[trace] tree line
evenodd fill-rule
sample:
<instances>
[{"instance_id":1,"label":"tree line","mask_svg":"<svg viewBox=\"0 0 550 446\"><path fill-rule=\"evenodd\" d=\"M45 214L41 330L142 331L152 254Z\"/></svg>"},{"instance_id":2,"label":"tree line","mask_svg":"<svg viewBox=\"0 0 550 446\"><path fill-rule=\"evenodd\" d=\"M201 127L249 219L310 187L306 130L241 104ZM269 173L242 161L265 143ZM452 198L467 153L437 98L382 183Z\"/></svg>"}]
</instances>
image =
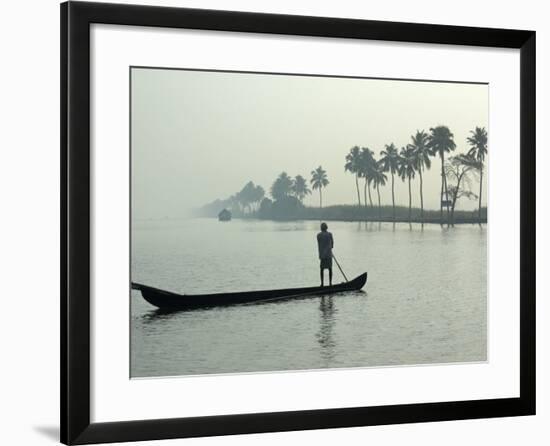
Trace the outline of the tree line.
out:
<instances>
[{"instance_id":1,"label":"tree line","mask_svg":"<svg viewBox=\"0 0 550 446\"><path fill-rule=\"evenodd\" d=\"M476 127L467 138L469 150L445 160L445 155L455 151L456 147L453 134L447 126L431 127L429 133L418 130L411 137L411 142L398 150L394 143L387 144L380 154L380 158L376 159L374 152L367 147L353 146L347 155L344 169L355 176L358 206L361 206L361 196L359 188L359 178L364 179L363 205L367 207L367 197L371 207L373 206L371 192L371 187L376 190L378 197L378 207L380 211L380 186L386 185L388 173L391 177L393 219L395 220L395 176L408 183L409 201L409 222L411 218L412 198L411 181L418 173L421 211L421 221L424 222L423 172L431 167L431 157L439 157L441 165L440 220L443 223L443 208L446 208L447 222L453 222L456 203L460 197L478 198L478 219L481 223L481 204L484 164L487 153L487 130L482 127ZM470 191L471 173L477 173L479 177L479 196ZM452 184L447 183L450 179Z\"/></svg>"},{"instance_id":2,"label":"tree line","mask_svg":"<svg viewBox=\"0 0 550 446\"><path fill-rule=\"evenodd\" d=\"M196 210L196 213L200 216L210 217L217 216L222 209L231 209L234 216L242 216L249 215L258 210L259 204L265 195L265 191L260 185L256 185L250 180L242 189L225 199L217 199L207 204Z\"/></svg>"},{"instance_id":3,"label":"tree line","mask_svg":"<svg viewBox=\"0 0 550 446\"><path fill-rule=\"evenodd\" d=\"M274 182L271 188L271 195L274 200L282 200L288 197L295 197L299 202L303 202L304 198L313 191L309 189L307 181L303 176L299 175L293 178L288 176L287 172L282 172ZM320 166L311 172L311 179L309 180L313 190L318 190L319 192L320 207L322 207L322 189L326 187L329 183L326 171Z\"/></svg>"},{"instance_id":4,"label":"tree line","mask_svg":"<svg viewBox=\"0 0 550 446\"><path fill-rule=\"evenodd\" d=\"M443 224L443 209L446 208L446 223L454 223L456 204L460 198L478 198L478 221L482 222L482 211L481 200L485 158L487 154L487 130L483 127L476 127L467 138L468 150L464 153L448 156L457 149L453 134L447 126L440 125L429 129L429 133L418 130L410 139L410 143L398 149L394 143L386 144L377 159L374 151L367 147L353 146L345 157L344 170L354 175L357 197L357 207L363 209L374 208L372 196L372 192L376 192L378 208L378 219L382 219L380 187L388 185L388 176L391 180L392 218L396 221L395 184L395 177L408 183L408 220L411 221L412 201L412 183L417 175L419 180L420 214L421 223L425 221L424 210L423 174L432 167L432 158L439 158L441 167L440 216L439 221ZM264 189L250 181L238 192L225 200L217 200L203 207L217 213L223 207L231 208L234 213L245 215L256 215L262 218L281 218L294 216L304 209L303 200L314 191L319 191L319 211L323 206L323 191L330 183L326 170L321 165L311 171L309 181L301 175L291 177L284 171L274 180L269 191L272 199L266 197ZM471 188L472 173L479 177L479 194L472 193ZM360 181L363 189L361 195Z\"/></svg>"}]
</instances>

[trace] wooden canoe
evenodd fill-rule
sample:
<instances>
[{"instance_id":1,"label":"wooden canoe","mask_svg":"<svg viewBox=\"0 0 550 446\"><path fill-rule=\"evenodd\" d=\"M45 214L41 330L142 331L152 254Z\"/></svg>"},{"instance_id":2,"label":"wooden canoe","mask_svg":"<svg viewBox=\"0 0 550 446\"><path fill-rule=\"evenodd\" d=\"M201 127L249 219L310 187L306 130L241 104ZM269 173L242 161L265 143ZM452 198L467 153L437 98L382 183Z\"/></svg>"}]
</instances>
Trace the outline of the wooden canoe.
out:
<instances>
[{"instance_id":1,"label":"wooden canoe","mask_svg":"<svg viewBox=\"0 0 550 446\"><path fill-rule=\"evenodd\" d=\"M363 273L351 281L330 286L320 287L309 287L289 289L237 292L212 294L194 295L183 295L137 283L132 282L132 288L141 291L142 296L148 303L161 309L170 310L180 310L251 303L308 296L317 296L349 291L356 291L362 289L367 280L367 273Z\"/></svg>"}]
</instances>

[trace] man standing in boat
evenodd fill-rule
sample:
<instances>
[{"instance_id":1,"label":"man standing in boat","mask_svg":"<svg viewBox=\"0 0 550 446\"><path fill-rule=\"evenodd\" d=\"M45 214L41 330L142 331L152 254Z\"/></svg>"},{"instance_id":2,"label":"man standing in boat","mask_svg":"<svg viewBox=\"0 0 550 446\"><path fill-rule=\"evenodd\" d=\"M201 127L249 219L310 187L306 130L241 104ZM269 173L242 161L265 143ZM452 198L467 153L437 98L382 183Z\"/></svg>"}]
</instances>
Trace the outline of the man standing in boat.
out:
<instances>
[{"instance_id":1,"label":"man standing in boat","mask_svg":"<svg viewBox=\"0 0 550 446\"><path fill-rule=\"evenodd\" d=\"M323 222L321 225L321 231L317 235L317 239L320 263L320 270L321 286L324 286L324 269L328 269L329 273L329 285L332 286L332 276L333 278L332 269L332 251L334 244L332 233L328 232L328 228L327 224Z\"/></svg>"}]
</instances>

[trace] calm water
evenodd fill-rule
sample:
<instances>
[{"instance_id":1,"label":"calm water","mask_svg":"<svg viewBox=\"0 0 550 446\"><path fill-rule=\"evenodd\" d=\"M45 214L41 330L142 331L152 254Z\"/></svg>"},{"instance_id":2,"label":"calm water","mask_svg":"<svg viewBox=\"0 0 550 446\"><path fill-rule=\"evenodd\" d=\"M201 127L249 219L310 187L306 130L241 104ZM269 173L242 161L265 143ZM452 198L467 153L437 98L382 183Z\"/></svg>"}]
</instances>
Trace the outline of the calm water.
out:
<instances>
[{"instance_id":1,"label":"calm water","mask_svg":"<svg viewBox=\"0 0 550 446\"><path fill-rule=\"evenodd\" d=\"M349 279L367 270L369 275L365 291L268 303L162 314L143 300L139 292L131 291L131 372L134 377L373 366L480 361L486 360L486 228L472 225L461 225L449 229L434 225L416 225L383 223L327 222L335 240L334 252ZM318 222L281 222L242 220L221 223L214 219L191 219L175 221L140 221L133 224L132 280L168 290L192 294L319 285L316 241ZM334 264L335 283L344 280Z\"/></svg>"}]
</instances>

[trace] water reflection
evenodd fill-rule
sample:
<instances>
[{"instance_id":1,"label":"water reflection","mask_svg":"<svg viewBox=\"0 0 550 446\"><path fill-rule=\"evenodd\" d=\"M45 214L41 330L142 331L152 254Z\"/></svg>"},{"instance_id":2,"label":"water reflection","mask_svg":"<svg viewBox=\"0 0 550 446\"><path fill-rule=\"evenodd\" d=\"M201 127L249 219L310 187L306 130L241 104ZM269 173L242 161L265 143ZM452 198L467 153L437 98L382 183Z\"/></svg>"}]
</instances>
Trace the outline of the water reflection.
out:
<instances>
[{"instance_id":1,"label":"water reflection","mask_svg":"<svg viewBox=\"0 0 550 446\"><path fill-rule=\"evenodd\" d=\"M320 310L320 325L318 333L316 334L317 340L321 348L320 354L327 367L331 363L335 356L335 348L336 344L334 338L334 328L336 319L335 318L337 311L334 306L333 296L321 296L319 308Z\"/></svg>"},{"instance_id":2,"label":"water reflection","mask_svg":"<svg viewBox=\"0 0 550 446\"><path fill-rule=\"evenodd\" d=\"M176 310L158 309L149 311L141 316L141 321L146 324L148 324L165 321L172 319L181 312Z\"/></svg>"},{"instance_id":3,"label":"water reflection","mask_svg":"<svg viewBox=\"0 0 550 446\"><path fill-rule=\"evenodd\" d=\"M267 306L282 305L290 301L298 302L317 298L321 299L330 298L332 307L332 295L311 294L313 295L291 296L252 302L235 304L208 306L202 306L198 308L172 309L153 309L141 315L140 320L145 324L150 324L167 321L175 318L179 315L191 315L200 317L199 313L214 312L220 312L241 307L260 307ZM344 293L337 293L340 295L353 294L349 292ZM361 293L362 291L352 293Z\"/></svg>"}]
</instances>

